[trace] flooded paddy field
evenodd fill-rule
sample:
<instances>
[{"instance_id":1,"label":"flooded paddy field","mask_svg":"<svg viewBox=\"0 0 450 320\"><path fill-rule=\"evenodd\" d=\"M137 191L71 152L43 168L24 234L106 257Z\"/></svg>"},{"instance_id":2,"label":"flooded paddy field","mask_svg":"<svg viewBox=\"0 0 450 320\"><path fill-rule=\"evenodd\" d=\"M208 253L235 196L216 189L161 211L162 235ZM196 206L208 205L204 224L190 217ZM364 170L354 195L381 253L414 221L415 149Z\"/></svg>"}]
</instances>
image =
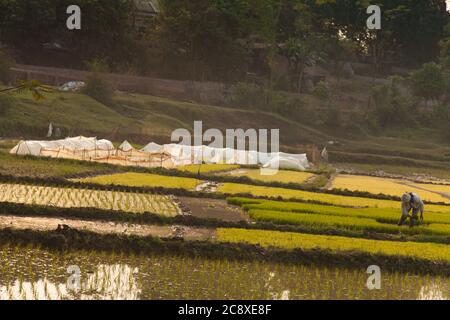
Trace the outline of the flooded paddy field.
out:
<instances>
[{"instance_id":1,"label":"flooded paddy field","mask_svg":"<svg viewBox=\"0 0 450 320\"><path fill-rule=\"evenodd\" d=\"M450 295L450 278L423 276L384 272L381 269L381 289L369 290L366 285L369 275L365 270L279 264L275 263L214 260L173 256L138 256L82 251L62 253L35 248L24 248L5 246L0 248L0 299L191 299L391 299L448 299Z\"/></svg>"}]
</instances>

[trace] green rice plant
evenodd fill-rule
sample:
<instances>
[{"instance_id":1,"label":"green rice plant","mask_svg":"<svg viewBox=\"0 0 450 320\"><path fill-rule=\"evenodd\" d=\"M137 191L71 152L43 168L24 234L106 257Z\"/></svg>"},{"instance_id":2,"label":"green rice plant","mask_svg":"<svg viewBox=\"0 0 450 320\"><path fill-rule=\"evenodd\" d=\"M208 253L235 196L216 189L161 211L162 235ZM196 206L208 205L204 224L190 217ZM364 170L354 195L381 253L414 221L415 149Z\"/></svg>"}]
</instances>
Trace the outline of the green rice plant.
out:
<instances>
[{"instance_id":1,"label":"green rice plant","mask_svg":"<svg viewBox=\"0 0 450 320\"><path fill-rule=\"evenodd\" d=\"M181 214L181 209L177 206L172 198L168 196L142 193L132 193L113 191L93 190L69 188L63 188L15 184L0 184L0 202L5 202L40 205L68 208L74 207L79 208L93 208L138 213L150 212L167 216L173 216Z\"/></svg>"},{"instance_id":2,"label":"green rice plant","mask_svg":"<svg viewBox=\"0 0 450 320\"><path fill-rule=\"evenodd\" d=\"M250 194L254 196L265 197L281 198L285 200L296 199L306 201L311 201L334 205L337 206L360 207L368 207L388 209L398 209L401 204L397 201L358 197L331 194L291 189L272 187L259 186L231 183L225 183L218 188L219 192L231 195ZM450 206L430 204L426 206L428 212L435 212L450 213Z\"/></svg>"},{"instance_id":3,"label":"green rice plant","mask_svg":"<svg viewBox=\"0 0 450 320\"><path fill-rule=\"evenodd\" d=\"M408 257L420 259L450 263L450 246L443 244L427 243L405 242L375 240L350 238L338 236L316 235L286 232L255 230L224 228L217 229L217 238L219 242L236 243L246 243L261 246L267 248L273 247L287 249L297 249L310 250L317 249L330 251L336 253L344 254L348 252L359 252L369 254L378 254L382 255Z\"/></svg>"},{"instance_id":4,"label":"green rice plant","mask_svg":"<svg viewBox=\"0 0 450 320\"><path fill-rule=\"evenodd\" d=\"M401 213L400 208L396 209L384 208L375 208L371 207L367 208L354 208L314 204L310 203L292 202L273 201L241 198L228 198L228 202L242 207L247 210L257 209L264 210L278 211L302 213L311 213L325 215L349 217L366 218L374 219L380 222L395 223L399 220ZM428 212L428 205L425 208L425 222L427 223L450 224L450 214L434 212Z\"/></svg>"},{"instance_id":5,"label":"green rice plant","mask_svg":"<svg viewBox=\"0 0 450 320\"><path fill-rule=\"evenodd\" d=\"M406 227L400 227L394 224L385 224L369 218L363 218L344 216L323 215L319 214L297 213L253 209L249 211L250 217L258 221L268 222L276 224L286 225L298 225L310 227L313 229L341 229L357 231L367 231L391 234L395 234L402 233L412 235L416 234L437 235L450 235L450 225L442 224L433 224L429 226L420 226L412 228Z\"/></svg>"}]
</instances>

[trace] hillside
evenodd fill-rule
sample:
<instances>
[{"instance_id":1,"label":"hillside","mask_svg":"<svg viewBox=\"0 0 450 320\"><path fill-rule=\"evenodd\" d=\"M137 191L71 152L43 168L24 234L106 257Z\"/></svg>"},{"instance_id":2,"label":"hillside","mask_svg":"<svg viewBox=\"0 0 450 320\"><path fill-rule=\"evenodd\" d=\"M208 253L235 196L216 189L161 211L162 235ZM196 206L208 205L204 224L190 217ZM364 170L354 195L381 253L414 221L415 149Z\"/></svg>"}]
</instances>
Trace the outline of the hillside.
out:
<instances>
[{"instance_id":1,"label":"hillside","mask_svg":"<svg viewBox=\"0 0 450 320\"><path fill-rule=\"evenodd\" d=\"M329 146L331 162L344 164L338 167L372 172L380 169L388 172L404 174L423 173L447 177L450 166L450 145L442 140L438 130L416 127L400 127L395 131L384 131L376 135L365 132L349 130L354 116L363 112L362 105L367 98L364 94L366 85L359 83L357 90L349 81L347 85L351 90L341 93L340 99L333 102L338 104L343 116L344 125L339 128L331 128L323 124L320 118L327 110L324 102L313 95L301 95L302 103L310 110L316 110L318 120L312 123L307 119L294 120L295 118L256 109L205 105L150 96L116 92L112 106L107 106L81 93L64 93L56 91L46 96L45 100L35 101L26 93L14 95L3 99L9 106L0 117L0 137L19 139L44 139L50 121L60 129L63 136L92 135L118 142L126 139L137 144L145 144L151 141L162 143L170 142L170 133L177 128L192 129L194 120L202 120L204 129L213 128L224 130L228 128L280 128L282 148L291 151L299 150L299 146L305 144L315 144L321 148L330 141L337 142ZM346 103L350 99L354 103L351 109Z\"/></svg>"}]
</instances>

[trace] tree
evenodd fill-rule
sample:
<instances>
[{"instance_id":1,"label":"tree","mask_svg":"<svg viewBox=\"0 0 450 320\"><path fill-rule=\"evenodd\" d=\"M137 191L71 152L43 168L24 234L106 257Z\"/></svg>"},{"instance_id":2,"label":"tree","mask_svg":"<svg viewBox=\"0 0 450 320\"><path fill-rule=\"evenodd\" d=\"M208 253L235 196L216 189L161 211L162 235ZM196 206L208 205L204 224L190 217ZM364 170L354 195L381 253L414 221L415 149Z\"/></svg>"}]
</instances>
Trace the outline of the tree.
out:
<instances>
[{"instance_id":1,"label":"tree","mask_svg":"<svg viewBox=\"0 0 450 320\"><path fill-rule=\"evenodd\" d=\"M290 81L294 88L300 93L302 89L302 84L304 77L304 72L307 66L313 66L323 62L325 53L322 34L315 31L313 23L314 16L307 4L299 0L293 1L282 0L280 20L277 28L281 31L277 34L277 40L279 49L279 53L287 59L289 66L289 75Z\"/></svg>"},{"instance_id":2,"label":"tree","mask_svg":"<svg viewBox=\"0 0 450 320\"><path fill-rule=\"evenodd\" d=\"M415 96L423 98L427 100L432 99L438 99L445 91L445 82L443 74L438 64L432 62L424 64L422 68L411 73L410 77L411 87L412 91Z\"/></svg>"},{"instance_id":3,"label":"tree","mask_svg":"<svg viewBox=\"0 0 450 320\"><path fill-rule=\"evenodd\" d=\"M360 52L371 57L373 62L377 56L373 57L373 53L379 56L379 61L387 59L392 60L399 64L411 66L418 66L437 57L439 53L439 42L442 37L443 28L447 22L448 16L445 9L445 0L380 0L375 2L367 0L306 0L312 10L323 27L321 29L331 35L335 35L339 32L358 43ZM379 4L382 10L382 29L375 32L367 32L366 21L367 17L366 10L370 4ZM366 51L372 47L371 52Z\"/></svg>"},{"instance_id":4,"label":"tree","mask_svg":"<svg viewBox=\"0 0 450 320\"><path fill-rule=\"evenodd\" d=\"M103 104L108 105L112 105L112 99L114 91L112 87L104 77L103 74L107 69L106 65L102 61L94 60L87 64L92 74L87 77L86 86L83 90L84 93Z\"/></svg>"},{"instance_id":5,"label":"tree","mask_svg":"<svg viewBox=\"0 0 450 320\"><path fill-rule=\"evenodd\" d=\"M165 68L165 74L171 77L182 77L191 79L210 80L219 79L234 80L244 77L253 44L258 42L265 43L271 38L274 31L273 24L275 12L273 0L262 0L258 1L246 0L199 0L195 1L173 0L164 0L160 2L161 12L157 19L155 27L149 30L147 38L152 47L154 52L158 53Z\"/></svg>"}]
</instances>

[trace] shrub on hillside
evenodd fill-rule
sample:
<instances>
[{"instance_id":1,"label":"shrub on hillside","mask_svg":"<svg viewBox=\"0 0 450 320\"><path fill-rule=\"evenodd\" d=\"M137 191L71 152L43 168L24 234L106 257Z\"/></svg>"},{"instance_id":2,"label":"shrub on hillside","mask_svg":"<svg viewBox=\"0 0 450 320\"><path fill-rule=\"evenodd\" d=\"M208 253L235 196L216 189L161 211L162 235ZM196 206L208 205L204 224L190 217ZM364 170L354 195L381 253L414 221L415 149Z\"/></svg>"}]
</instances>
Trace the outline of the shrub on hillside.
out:
<instances>
[{"instance_id":1,"label":"shrub on hillside","mask_svg":"<svg viewBox=\"0 0 450 320\"><path fill-rule=\"evenodd\" d=\"M96 100L106 105L111 105L114 91L111 85L105 78L103 74L106 70L105 65L101 62L96 60L88 64L91 72L91 74L87 77L86 86L84 89L84 93Z\"/></svg>"},{"instance_id":2,"label":"shrub on hillside","mask_svg":"<svg viewBox=\"0 0 450 320\"><path fill-rule=\"evenodd\" d=\"M328 100L331 96L331 89L327 81L321 81L315 86L313 94L322 100Z\"/></svg>"},{"instance_id":3,"label":"shrub on hillside","mask_svg":"<svg viewBox=\"0 0 450 320\"><path fill-rule=\"evenodd\" d=\"M245 83L241 82L232 87L232 103L238 106L241 106L249 108L257 108L265 104L265 90L260 86L256 84L250 83Z\"/></svg>"},{"instance_id":4,"label":"shrub on hillside","mask_svg":"<svg viewBox=\"0 0 450 320\"><path fill-rule=\"evenodd\" d=\"M422 68L411 73L410 79L411 83L411 88L414 95L426 99L438 99L445 91L445 81L444 76L438 64L432 62L424 64Z\"/></svg>"},{"instance_id":5,"label":"shrub on hillside","mask_svg":"<svg viewBox=\"0 0 450 320\"><path fill-rule=\"evenodd\" d=\"M5 96L0 95L0 116L5 115L8 110L12 107L13 102L11 97Z\"/></svg>"},{"instance_id":6,"label":"shrub on hillside","mask_svg":"<svg viewBox=\"0 0 450 320\"><path fill-rule=\"evenodd\" d=\"M325 115L325 123L328 127L333 128L337 128L341 127L342 123L342 119L341 112L339 108L339 107L333 105L328 108Z\"/></svg>"}]
</instances>

